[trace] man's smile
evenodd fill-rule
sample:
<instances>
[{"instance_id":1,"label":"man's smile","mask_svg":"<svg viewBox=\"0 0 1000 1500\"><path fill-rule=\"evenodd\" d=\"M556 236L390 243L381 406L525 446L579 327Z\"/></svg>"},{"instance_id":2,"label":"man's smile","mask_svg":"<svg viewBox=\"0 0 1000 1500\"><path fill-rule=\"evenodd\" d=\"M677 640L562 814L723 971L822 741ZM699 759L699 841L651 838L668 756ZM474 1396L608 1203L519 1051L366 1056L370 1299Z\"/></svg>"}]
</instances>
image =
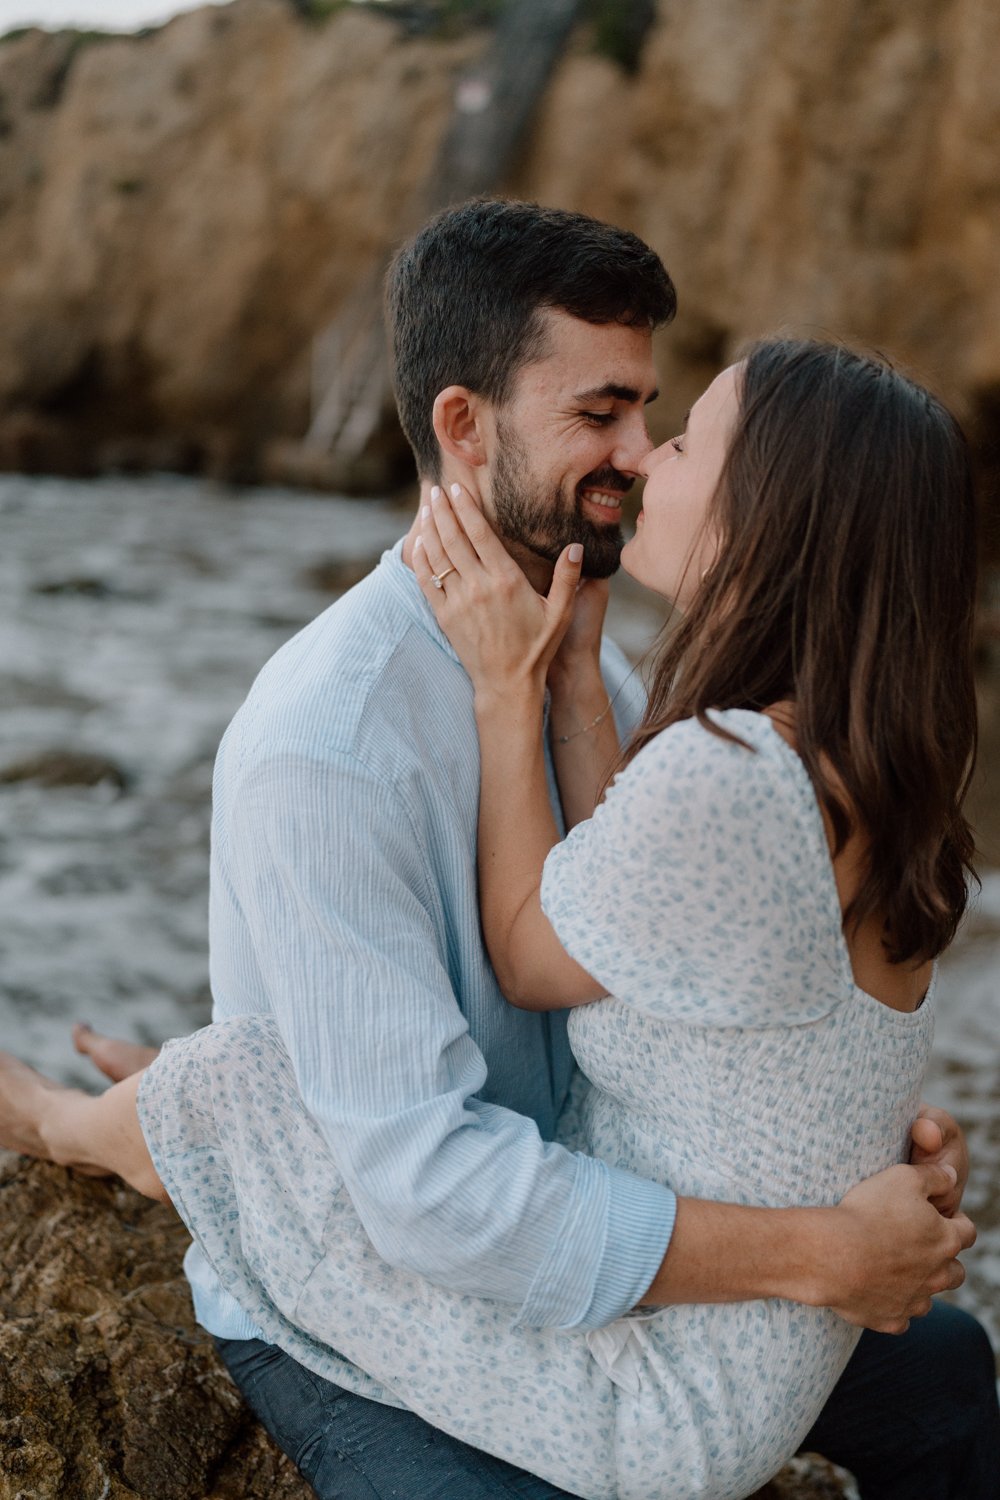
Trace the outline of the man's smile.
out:
<instances>
[{"instance_id":1,"label":"man's smile","mask_svg":"<svg viewBox=\"0 0 1000 1500\"><path fill-rule=\"evenodd\" d=\"M614 471L594 472L578 486L577 495L585 514L589 513L590 519L609 525L618 525L622 520L622 501L632 487L632 482L625 476Z\"/></svg>"},{"instance_id":2,"label":"man's smile","mask_svg":"<svg viewBox=\"0 0 1000 1500\"><path fill-rule=\"evenodd\" d=\"M600 518L610 523L621 521L621 496L612 493L592 490L583 490L580 495L584 503L600 513Z\"/></svg>"}]
</instances>

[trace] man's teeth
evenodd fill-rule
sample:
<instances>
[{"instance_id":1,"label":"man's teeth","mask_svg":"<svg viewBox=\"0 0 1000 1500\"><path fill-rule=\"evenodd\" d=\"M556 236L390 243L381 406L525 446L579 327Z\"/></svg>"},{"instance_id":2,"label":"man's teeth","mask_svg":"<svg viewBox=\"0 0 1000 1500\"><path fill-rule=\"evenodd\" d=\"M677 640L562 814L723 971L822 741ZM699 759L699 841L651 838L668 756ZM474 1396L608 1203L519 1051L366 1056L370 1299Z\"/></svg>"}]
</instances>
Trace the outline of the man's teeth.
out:
<instances>
[{"instance_id":1,"label":"man's teeth","mask_svg":"<svg viewBox=\"0 0 1000 1500\"><path fill-rule=\"evenodd\" d=\"M584 498L589 501L598 505L608 508L619 509L621 502L620 496L603 492L591 491L589 490L584 492Z\"/></svg>"}]
</instances>

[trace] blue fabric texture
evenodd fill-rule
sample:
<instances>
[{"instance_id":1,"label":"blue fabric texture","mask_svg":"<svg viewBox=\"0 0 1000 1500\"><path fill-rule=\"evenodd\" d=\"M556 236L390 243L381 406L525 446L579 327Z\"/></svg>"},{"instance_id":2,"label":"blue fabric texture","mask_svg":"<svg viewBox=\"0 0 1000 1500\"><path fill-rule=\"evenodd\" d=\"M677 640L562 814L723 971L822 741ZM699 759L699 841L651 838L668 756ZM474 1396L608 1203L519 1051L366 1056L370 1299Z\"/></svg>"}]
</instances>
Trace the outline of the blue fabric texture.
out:
<instances>
[{"instance_id":1,"label":"blue fabric texture","mask_svg":"<svg viewBox=\"0 0 1000 1500\"><path fill-rule=\"evenodd\" d=\"M505 1004L486 956L479 923L476 868L479 763L471 684L401 555L402 543L385 554L375 571L292 640L265 667L222 741L214 781L210 934L213 1019L271 1013L288 1050L301 1096L332 1150L368 1236L386 1261L459 1291L503 1301L520 1321L539 1326L594 1328L621 1315L641 1296L659 1267L671 1234L676 1201L668 1188L551 1143L575 1073L563 1015L522 1013ZM185 1262L199 1321L212 1333L234 1339L260 1336L254 1318L224 1291L196 1245ZM606 643L602 663L621 733L642 713L643 689L618 649ZM559 817L558 795L549 761L553 805Z\"/></svg>"}]
</instances>

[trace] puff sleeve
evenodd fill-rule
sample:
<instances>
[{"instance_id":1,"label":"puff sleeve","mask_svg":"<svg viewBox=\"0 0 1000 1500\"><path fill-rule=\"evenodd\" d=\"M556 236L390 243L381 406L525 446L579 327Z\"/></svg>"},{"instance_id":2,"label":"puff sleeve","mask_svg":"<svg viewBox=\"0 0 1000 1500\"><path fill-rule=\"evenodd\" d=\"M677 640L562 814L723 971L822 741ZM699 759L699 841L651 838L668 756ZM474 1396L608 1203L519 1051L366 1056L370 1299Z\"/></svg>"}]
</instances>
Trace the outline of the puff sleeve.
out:
<instances>
[{"instance_id":1,"label":"puff sleeve","mask_svg":"<svg viewBox=\"0 0 1000 1500\"><path fill-rule=\"evenodd\" d=\"M742 710L712 713L713 720L746 743L720 737L694 719L675 723L646 745L614 783L593 818L581 824L547 857L540 894L544 911L568 953L616 997L661 1018L708 1026L765 1026L816 1021L844 999L844 948L832 865L816 798L803 764L765 716Z\"/></svg>"}]
</instances>

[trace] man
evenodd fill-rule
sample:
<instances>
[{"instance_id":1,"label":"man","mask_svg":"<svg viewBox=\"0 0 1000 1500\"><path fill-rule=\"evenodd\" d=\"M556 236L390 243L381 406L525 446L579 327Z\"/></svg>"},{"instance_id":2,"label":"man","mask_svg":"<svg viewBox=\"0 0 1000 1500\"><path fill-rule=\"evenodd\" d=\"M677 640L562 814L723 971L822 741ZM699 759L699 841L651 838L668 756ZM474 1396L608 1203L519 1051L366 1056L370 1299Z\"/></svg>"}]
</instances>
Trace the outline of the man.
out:
<instances>
[{"instance_id":1,"label":"man","mask_svg":"<svg viewBox=\"0 0 1000 1500\"><path fill-rule=\"evenodd\" d=\"M929 1307L929 1292L960 1284L962 1232L943 1215L956 1213L965 1175L964 1148L954 1122L935 1114L914 1127L919 1167L896 1168L858 1187L834 1210L760 1210L675 1199L669 1190L551 1144L574 1074L563 1017L514 1010L503 1001L482 945L476 900L477 744L470 685L411 573L412 533L358 586L291 642L265 668L224 739L216 769L211 905L212 981L216 1019L263 1011L275 1014L307 1105L332 1146L366 1233L383 1258L447 1287L508 1302L512 1318L533 1326L597 1328L642 1302L741 1300L774 1295L833 1307L854 1322L898 1333ZM656 255L632 236L580 216L519 204L481 200L441 214L398 254L388 278L388 302L401 421L416 453L424 502L432 483L461 482L475 496L534 585L544 590L565 544L583 541L587 573L607 577L618 563L621 502L650 446L643 409L656 396L650 335L674 315L674 290ZM249 1402L321 1496L558 1497L559 1490L432 1430L411 1414L381 1403L363 1373L331 1354L321 1361L291 1326L269 1341L193 1248L186 1263L199 1315ZM867 1334L814 1436L817 1447L857 1471L866 1497L997 1496L991 1465L998 1424L990 1347L973 1319L942 1306L896 1341ZM622 731L639 709L624 661L608 645L603 668Z\"/></svg>"}]
</instances>

